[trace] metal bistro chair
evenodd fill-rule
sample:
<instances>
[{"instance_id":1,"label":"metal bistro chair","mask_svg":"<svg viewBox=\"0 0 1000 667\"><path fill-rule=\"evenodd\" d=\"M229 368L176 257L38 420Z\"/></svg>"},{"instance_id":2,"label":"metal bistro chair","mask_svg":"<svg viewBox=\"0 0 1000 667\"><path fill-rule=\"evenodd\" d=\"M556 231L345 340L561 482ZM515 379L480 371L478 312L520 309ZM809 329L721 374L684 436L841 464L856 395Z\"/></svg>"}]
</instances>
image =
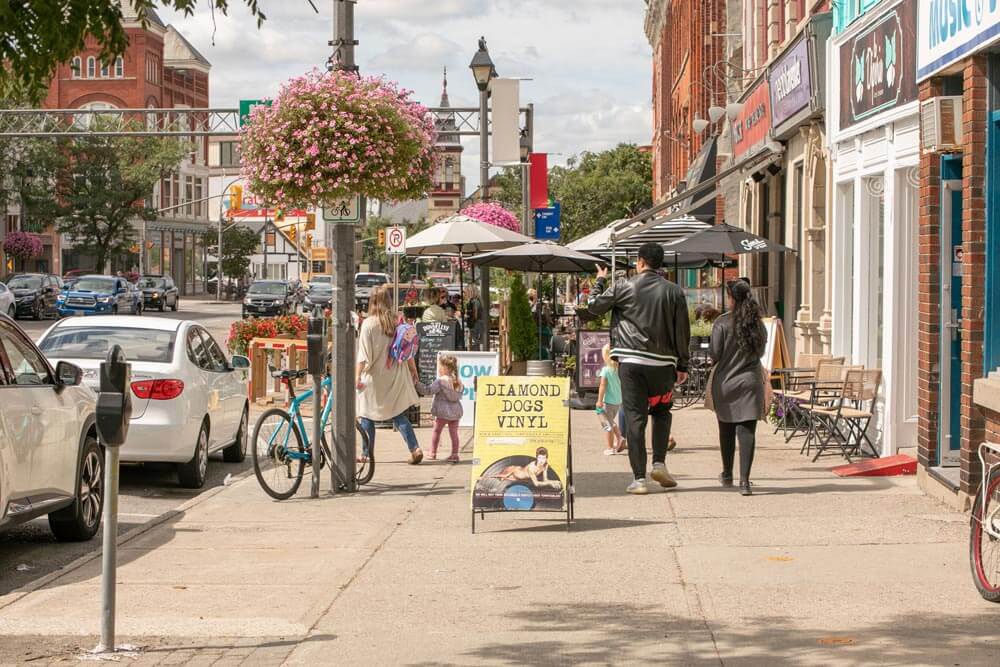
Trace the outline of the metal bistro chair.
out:
<instances>
[{"instance_id":1,"label":"metal bistro chair","mask_svg":"<svg viewBox=\"0 0 1000 667\"><path fill-rule=\"evenodd\" d=\"M843 395L836 408L817 408L813 413L825 421L828 425L826 438L819 443L813 461L817 460L827 449L838 448L848 462L852 462L851 455L864 456L864 443L868 444L871 456L875 458L879 456L875 445L869 437L867 431L873 417L882 375L881 371L876 369L862 370L849 370L845 376Z\"/></svg>"},{"instance_id":2,"label":"metal bistro chair","mask_svg":"<svg viewBox=\"0 0 1000 667\"><path fill-rule=\"evenodd\" d=\"M809 400L798 405L803 412L807 425L806 438L799 452L811 455L813 445L824 441L829 434L832 423L830 410L836 411L842 402L845 389L847 373L857 370L862 370L863 366L839 366L823 365L817 371L817 378L812 384Z\"/></svg>"},{"instance_id":3,"label":"metal bistro chair","mask_svg":"<svg viewBox=\"0 0 1000 667\"><path fill-rule=\"evenodd\" d=\"M800 408L800 404L810 402L812 386L821 376L825 380L840 380L839 371L821 372L822 367L841 368L845 362L845 357L837 357L814 355L816 365L812 367L804 367L789 369L779 369L775 371L779 379L779 387L775 392L775 399L781 412L781 420L776 427L774 432L782 431L786 443L801 432L808 430L808 415Z\"/></svg>"}]
</instances>

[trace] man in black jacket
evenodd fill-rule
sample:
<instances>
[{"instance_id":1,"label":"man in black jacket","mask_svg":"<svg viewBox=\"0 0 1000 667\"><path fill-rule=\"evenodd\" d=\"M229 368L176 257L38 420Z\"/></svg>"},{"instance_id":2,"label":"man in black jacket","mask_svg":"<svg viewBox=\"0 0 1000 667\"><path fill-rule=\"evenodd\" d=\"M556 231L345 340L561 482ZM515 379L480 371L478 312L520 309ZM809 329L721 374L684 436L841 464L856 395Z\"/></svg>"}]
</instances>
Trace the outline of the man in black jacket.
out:
<instances>
[{"instance_id":1,"label":"man in black jacket","mask_svg":"<svg viewBox=\"0 0 1000 667\"><path fill-rule=\"evenodd\" d=\"M683 383L687 378L690 330L686 298L681 288L657 274L663 263L663 247L652 242L640 246L637 263L638 274L629 280L617 282L605 291L608 269L600 268L597 275L596 296L589 302L589 311L598 317L611 310L611 357L618 361L630 463L635 479L626 490L631 494L646 494L646 428L648 417L652 417L653 468L650 476L664 488L671 488L677 485L665 466L671 423L672 394L675 384Z\"/></svg>"}]
</instances>

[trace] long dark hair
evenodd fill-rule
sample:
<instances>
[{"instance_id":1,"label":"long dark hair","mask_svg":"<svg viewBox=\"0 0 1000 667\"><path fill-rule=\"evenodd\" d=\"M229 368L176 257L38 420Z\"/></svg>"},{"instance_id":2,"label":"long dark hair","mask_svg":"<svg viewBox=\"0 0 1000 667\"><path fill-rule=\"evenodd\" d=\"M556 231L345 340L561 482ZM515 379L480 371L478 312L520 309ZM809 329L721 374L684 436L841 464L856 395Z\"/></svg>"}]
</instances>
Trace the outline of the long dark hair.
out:
<instances>
[{"instance_id":1,"label":"long dark hair","mask_svg":"<svg viewBox=\"0 0 1000 667\"><path fill-rule=\"evenodd\" d=\"M739 349L756 357L763 354L766 343L766 334L761 321L761 309L752 294L750 286L744 280L734 280L727 283L726 287L735 304L733 315L735 322L735 335Z\"/></svg>"}]
</instances>

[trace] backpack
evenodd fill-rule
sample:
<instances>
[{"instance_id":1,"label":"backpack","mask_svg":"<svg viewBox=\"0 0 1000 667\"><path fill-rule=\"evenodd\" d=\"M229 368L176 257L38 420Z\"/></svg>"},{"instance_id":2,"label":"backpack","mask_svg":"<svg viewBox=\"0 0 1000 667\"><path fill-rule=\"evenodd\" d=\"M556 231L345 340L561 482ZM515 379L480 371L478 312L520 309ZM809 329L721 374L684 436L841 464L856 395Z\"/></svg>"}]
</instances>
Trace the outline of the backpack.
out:
<instances>
[{"instance_id":1,"label":"backpack","mask_svg":"<svg viewBox=\"0 0 1000 667\"><path fill-rule=\"evenodd\" d=\"M390 367L394 364L402 364L414 358L417 353L419 342L419 336L415 326L405 322L398 325L387 355L386 368Z\"/></svg>"}]
</instances>

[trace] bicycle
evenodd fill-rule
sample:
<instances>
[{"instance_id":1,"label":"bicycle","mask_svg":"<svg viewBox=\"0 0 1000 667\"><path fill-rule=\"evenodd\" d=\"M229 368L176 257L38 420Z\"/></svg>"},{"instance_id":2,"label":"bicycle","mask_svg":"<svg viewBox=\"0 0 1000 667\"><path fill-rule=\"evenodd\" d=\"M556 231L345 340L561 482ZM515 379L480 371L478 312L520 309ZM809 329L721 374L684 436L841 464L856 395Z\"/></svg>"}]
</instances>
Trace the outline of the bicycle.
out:
<instances>
[{"instance_id":1,"label":"bicycle","mask_svg":"<svg viewBox=\"0 0 1000 667\"><path fill-rule=\"evenodd\" d=\"M1000 603L1000 445L989 443L982 443L979 448L978 455L984 472L982 481L973 506L970 521L970 564L975 584L982 597L991 602ZM987 463L987 454L992 455L992 463Z\"/></svg>"},{"instance_id":2,"label":"bicycle","mask_svg":"<svg viewBox=\"0 0 1000 667\"><path fill-rule=\"evenodd\" d=\"M266 493L277 500L287 499L296 493L302 481L305 467L313 465L310 436L299 406L313 397L313 388L296 395L293 381L306 376L308 370L291 370L271 371L271 376L280 380L289 392L290 403L288 409L274 408L267 410L258 419L254 427L252 455L254 471L259 483ZM375 461L373 446L359 424L355 422L361 445L361 454L357 459L355 477L358 485L368 484L374 475ZM333 407L332 379L329 375L324 378L320 388L327 393L320 418L323 435L320 444L320 469L333 459L326 437L326 426Z\"/></svg>"},{"instance_id":3,"label":"bicycle","mask_svg":"<svg viewBox=\"0 0 1000 667\"><path fill-rule=\"evenodd\" d=\"M682 384L675 387L673 400L676 407L680 409L703 403L706 395L708 375L711 368L711 362L706 355L691 355L687 380Z\"/></svg>"}]
</instances>

